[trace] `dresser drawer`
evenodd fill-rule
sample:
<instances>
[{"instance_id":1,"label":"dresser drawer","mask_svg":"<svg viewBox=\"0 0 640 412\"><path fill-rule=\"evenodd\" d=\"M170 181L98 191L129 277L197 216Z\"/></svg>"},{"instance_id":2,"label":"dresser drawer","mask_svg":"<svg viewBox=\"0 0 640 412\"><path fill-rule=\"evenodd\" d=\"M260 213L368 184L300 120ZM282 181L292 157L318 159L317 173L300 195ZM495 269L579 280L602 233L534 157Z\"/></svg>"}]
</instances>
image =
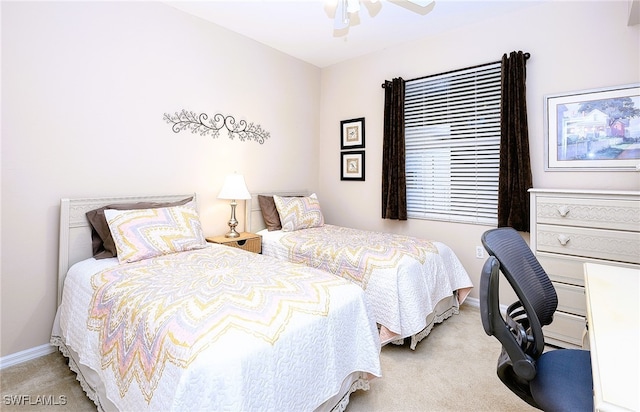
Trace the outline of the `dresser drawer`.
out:
<instances>
[{"instance_id":1,"label":"dresser drawer","mask_svg":"<svg viewBox=\"0 0 640 412\"><path fill-rule=\"evenodd\" d=\"M583 341L583 335L585 331L586 322L584 317L583 317L561 312L555 312L553 321L550 325L543 327L543 331L545 338L545 342L548 343L560 346L564 346L568 343L576 347L582 347Z\"/></svg>"},{"instance_id":2,"label":"dresser drawer","mask_svg":"<svg viewBox=\"0 0 640 412\"><path fill-rule=\"evenodd\" d=\"M556 255L551 255L544 253L538 253L537 256L538 260L543 268L547 273L549 277L552 281L572 284L580 286L584 286L584 271L583 267L585 260L584 258Z\"/></svg>"},{"instance_id":3,"label":"dresser drawer","mask_svg":"<svg viewBox=\"0 0 640 412\"><path fill-rule=\"evenodd\" d=\"M542 252L538 252L536 256L541 265L548 275L551 280L555 282L567 283L580 286L584 286L584 262L600 263L604 263L611 266L630 267L638 267L632 264L613 261L608 261L604 262L598 259L588 259L581 257L553 254Z\"/></svg>"},{"instance_id":4,"label":"dresser drawer","mask_svg":"<svg viewBox=\"0 0 640 412\"><path fill-rule=\"evenodd\" d=\"M536 216L538 224L549 224L569 226L575 226L628 231L640 231L640 205L637 201L613 199L577 198L569 197L538 196L536 202Z\"/></svg>"},{"instance_id":5,"label":"dresser drawer","mask_svg":"<svg viewBox=\"0 0 640 412\"><path fill-rule=\"evenodd\" d=\"M598 229L538 224L536 227L537 251L608 260L640 264L640 232L628 232Z\"/></svg>"},{"instance_id":6,"label":"dresser drawer","mask_svg":"<svg viewBox=\"0 0 640 412\"><path fill-rule=\"evenodd\" d=\"M558 305L557 310L561 312L565 312L576 315L582 316L586 316L586 301L585 290L583 287L561 283L552 282L557 294L558 300Z\"/></svg>"}]
</instances>

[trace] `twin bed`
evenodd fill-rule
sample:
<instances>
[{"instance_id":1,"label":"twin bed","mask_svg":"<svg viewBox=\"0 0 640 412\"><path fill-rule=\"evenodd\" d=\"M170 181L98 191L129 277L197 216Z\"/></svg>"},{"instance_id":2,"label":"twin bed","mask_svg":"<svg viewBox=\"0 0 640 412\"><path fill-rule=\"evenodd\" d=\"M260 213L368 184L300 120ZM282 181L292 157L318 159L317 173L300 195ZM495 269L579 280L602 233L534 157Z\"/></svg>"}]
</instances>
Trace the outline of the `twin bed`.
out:
<instances>
[{"instance_id":1,"label":"twin bed","mask_svg":"<svg viewBox=\"0 0 640 412\"><path fill-rule=\"evenodd\" d=\"M369 388L369 380L381 376L379 353L382 345L411 338L411 349L438 323L455 313L473 285L454 253L445 244L403 236L356 230L325 224L316 196L298 192L253 196L246 209L248 230L262 235L262 255L205 241L195 205L195 195L61 200L58 306L51 341L69 360L69 366L99 410L269 410L344 411L352 391Z\"/></svg>"},{"instance_id":2,"label":"twin bed","mask_svg":"<svg viewBox=\"0 0 640 412\"><path fill-rule=\"evenodd\" d=\"M380 343L376 324L370 315L363 290L353 283L316 269L225 246L205 243L192 195L61 200L58 310L50 341L69 359L69 367L75 371L84 390L100 410L345 410L350 393L358 389L368 389L368 380L381 375L379 359ZM134 204L148 204L132 211L128 206L109 206L104 212L118 255L97 260L93 256L104 245L96 245L86 213L109 205Z\"/></svg>"},{"instance_id":3,"label":"twin bed","mask_svg":"<svg viewBox=\"0 0 640 412\"><path fill-rule=\"evenodd\" d=\"M323 270L347 279L364 289L379 329L382 345L392 342L399 343L410 337L410 345L413 350L419 341L428 335L434 325L457 313L459 306L466 298L472 287L472 283L466 271L453 251L443 243L406 236L347 228L326 224L318 198L303 191L263 193L252 194L246 208L246 225L249 231L262 235L262 254L283 260L300 263Z\"/></svg>"}]
</instances>

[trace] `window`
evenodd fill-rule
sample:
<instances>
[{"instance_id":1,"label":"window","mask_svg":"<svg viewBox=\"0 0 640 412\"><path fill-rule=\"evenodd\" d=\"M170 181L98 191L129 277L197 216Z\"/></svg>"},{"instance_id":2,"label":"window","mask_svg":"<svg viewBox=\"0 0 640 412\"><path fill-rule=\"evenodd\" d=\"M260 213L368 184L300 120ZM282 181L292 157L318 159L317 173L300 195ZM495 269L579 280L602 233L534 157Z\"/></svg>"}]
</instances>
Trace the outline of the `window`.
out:
<instances>
[{"instance_id":1,"label":"window","mask_svg":"<svg viewBox=\"0 0 640 412\"><path fill-rule=\"evenodd\" d=\"M405 85L405 121L407 200L407 214L409 218L441 220L493 225L497 224L498 179L499 173L501 78L501 62L489 64L408 81Z\"/></svg>"}]
</instances>

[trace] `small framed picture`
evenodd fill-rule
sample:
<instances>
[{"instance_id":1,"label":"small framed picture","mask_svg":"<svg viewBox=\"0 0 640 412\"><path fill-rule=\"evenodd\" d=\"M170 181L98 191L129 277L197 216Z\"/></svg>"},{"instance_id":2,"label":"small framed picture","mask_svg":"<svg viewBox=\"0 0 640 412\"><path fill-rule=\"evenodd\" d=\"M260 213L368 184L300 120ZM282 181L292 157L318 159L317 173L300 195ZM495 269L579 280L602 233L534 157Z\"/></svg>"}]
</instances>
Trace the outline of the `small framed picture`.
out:
<instances>
[{"instance_id":1,"label":"small framed picture","mask_svg":"<svg viewBox=\"0 0 640 412\"><path fill-rule=\"evenodd\" d=\"M640 166L640 84L571 92L545 96L545 171L585 170L623 170L636 171Z\"/></svg>"},{"instance_id":2,"label":"small framed picture","mask_svg":"<svg viewBox=\"0 0 640 412\"><path fill-rule=\"evenodd\" d=\"M341 180L346 180L365 181L365 151L353 151L349 152L341 152Z\"/></svg>"},{"instance_id":3,"label":"small framed picture","mask_svg":"<svg viewBox=\"0 0 640 412\"><path fill-rule=\"evenodd\" d=\"M341 150L350 149L365 148L365 118L356 118L356 119L344 120L340 122L341 126Z\"/></svg>"}]
</instances>

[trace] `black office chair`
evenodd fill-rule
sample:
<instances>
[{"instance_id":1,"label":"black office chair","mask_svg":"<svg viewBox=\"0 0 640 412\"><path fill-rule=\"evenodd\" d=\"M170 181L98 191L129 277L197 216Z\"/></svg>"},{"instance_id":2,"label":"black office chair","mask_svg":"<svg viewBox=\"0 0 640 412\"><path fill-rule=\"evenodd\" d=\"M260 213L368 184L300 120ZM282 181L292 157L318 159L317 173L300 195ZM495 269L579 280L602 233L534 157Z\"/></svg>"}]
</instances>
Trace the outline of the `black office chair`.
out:
<instances>
[{"instance_id":1,"label":"black office chair","mask_svg":"<svg viewBox=\"0 0 640 412\"><path fill-rule=\"evenodd\" d=\"M512 391L532 406L545 411L593 411L593 385L590 351L571 349L555 349L544 352L545 345L542 327L551 324L558 302L555 290L548 276L520 234L512 228L499 228L485 232L480 239L490 256L483 267L480 283L480 304L482 324L486 333L497 338L502 343L502 351L498 360L497 373L501 381ZM501 315L498 289L500 270L516 293L518 300L507 308L506 319Z\"/></svg>"}]
</instances>

